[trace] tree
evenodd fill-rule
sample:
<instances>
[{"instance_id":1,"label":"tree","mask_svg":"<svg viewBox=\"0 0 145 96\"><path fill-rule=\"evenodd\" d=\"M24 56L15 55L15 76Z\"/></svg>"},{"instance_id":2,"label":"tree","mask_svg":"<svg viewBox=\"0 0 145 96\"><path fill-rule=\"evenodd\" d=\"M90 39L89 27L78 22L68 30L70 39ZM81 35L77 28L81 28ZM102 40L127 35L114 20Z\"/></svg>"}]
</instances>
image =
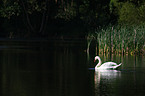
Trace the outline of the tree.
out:
<instances>
[{"instance_id":1,"label":"tree","mask_svg":"<svg viewBox=\"0 0 145 96\"><path fill-rule=\"evenodd\" d=\"M1 3L0 7L1 5L0 10L0 15L3 17L7 17L5 18L11 19L9 18L15 15L18 16L20 13L20 7L17 0L16 1L10 0L6 1L8 0L2 0Z\"/></svg>"},{"instance_id":2,"label":"tree","mask_svg":"<svg viewBox=\"0 0 145 96\"><path fill-rule=\"evenodd\" d=\"M52 13L51 12L50 8L55 6L53 6L55 2L54 2L47 0L18 0L14 1L16 0L3 0L1 6L0 11L1 17L9 19L9 21L14 21L12 20L16 21L16 20L22 23L20 24L23 24L24 28L26 25L25 31L27 28L27 32L31 35L35 35L39 34L43 35L45 32L46 27L48 20L49 16L51 18Z\"/></svg>"},{"instance_id":3,"label":"tree","mask_svg":"<svg viewBox=\"0 0 145 96\"><path fill-rule=\"evenodd\" d=\"M132 3L128 2L124 2L126 3L122 3L122 6L120 10L119 11L119 17L118 21L121 25L122 24L137 25L145 23L145 16L144 18L145 14L145 10L144 12L145 8L145 6L143 5L137 6Z\"/></svg>"},{"instance_id":4,"label":"tree","mask_svg":"<svg viewBox=\"0 0 145 96\"><path fill-rule=\"evenodd\" d=\"M26 24L29 31L35 34L44 34L46 25L48 20L49 10L49 3L51 3L47 0L42 0L41 2L38 0L27 0L23 1L25 0L20 0L20 4L22 5L22 11L24 15L23 15L24 17L23 18L27 21ZM38 19L38 17L40 18L42 19Z\"/></svg>"}]
</instances>

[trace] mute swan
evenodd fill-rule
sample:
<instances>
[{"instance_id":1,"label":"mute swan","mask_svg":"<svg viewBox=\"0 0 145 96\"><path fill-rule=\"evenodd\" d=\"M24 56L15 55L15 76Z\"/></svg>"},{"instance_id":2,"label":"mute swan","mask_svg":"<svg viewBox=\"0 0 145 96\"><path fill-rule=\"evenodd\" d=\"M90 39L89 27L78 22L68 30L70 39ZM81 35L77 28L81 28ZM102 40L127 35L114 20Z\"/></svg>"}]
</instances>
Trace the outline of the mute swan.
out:
<instances>
[{"instance_id":1,"label":"mute swan","mask_svg":"<svg viewBox=\"0 0 145 96\"><path fill-rule=\"evenodd\" d=\"M115 69L119 67L119 65L120 67L122 63L121 62L118 66L116 63L112 62L106 62L101 65L101 60L99 56L96 56L94 62L95 62L98 58L99 62L95 67L95 70L100 69L110 70L108 69L112 70L110 69Z\"/></svg>"}]
</instances>

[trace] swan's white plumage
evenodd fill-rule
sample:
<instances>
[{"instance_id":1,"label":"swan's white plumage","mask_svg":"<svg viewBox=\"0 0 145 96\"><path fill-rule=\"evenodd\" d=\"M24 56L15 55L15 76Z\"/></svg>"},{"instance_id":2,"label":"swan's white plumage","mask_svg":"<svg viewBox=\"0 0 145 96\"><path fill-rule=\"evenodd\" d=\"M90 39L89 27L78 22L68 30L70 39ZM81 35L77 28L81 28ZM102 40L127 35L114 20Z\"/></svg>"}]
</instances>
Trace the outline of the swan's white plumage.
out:
<instances>
[{"instance_id":1,"label":"swan's white plumage","mask_svg":"<svg viewBox=\"0 0 145 96\"><path fill-rule=\"evenodd\" d=\"M117 65L115 62L109 62L103 63L101 66L101 60L99 56L96 56L94 61L96 61L98 58L99 62L95 67L95 70L101 69L105 70L109 70L112 69L112 70L117 68L122 65L121 64L121 63Z\"/></svg>"}]
</instances>

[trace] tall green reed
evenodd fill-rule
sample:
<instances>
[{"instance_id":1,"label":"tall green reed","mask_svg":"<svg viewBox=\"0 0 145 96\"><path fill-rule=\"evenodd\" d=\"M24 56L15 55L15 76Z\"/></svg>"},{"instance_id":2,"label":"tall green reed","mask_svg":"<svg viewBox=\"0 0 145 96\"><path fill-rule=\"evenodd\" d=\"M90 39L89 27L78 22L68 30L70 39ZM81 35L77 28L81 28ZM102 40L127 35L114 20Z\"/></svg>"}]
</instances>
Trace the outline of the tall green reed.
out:
<instances>
[{"instance_id":1,"label":"tall green reed","mask_svg":"<svg viewBox=\"0 0 145 96\"><path fill-rule=\"evenodd\" d=\"M129 26L131 27L125 26L116 26L114 27L110 26L105 29L101 29L98 33L97 31L97 39L99 43L99 52L102 53L111 53L124 54L128 54L141 53L143 50L144 45L145 47L145 26L143 25L139 26Z\"/></svg>"}]
</instances>

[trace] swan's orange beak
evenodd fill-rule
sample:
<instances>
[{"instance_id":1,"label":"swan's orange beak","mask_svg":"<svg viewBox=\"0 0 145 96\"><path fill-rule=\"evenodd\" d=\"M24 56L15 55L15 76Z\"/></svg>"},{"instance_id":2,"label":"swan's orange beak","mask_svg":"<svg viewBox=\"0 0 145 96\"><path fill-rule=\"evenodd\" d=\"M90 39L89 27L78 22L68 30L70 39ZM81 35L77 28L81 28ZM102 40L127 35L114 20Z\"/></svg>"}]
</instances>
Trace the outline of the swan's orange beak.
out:
<instances>
[{"instance_id":1,"label":"swan's orange beak","mask_svg":"<svg viewBox=\"0 0 145 96\"><path fill-rule=\"evenodd\" d=\"M94 60L94 64L95 62L97 60Z\"/></svg>"}]
</instances>

